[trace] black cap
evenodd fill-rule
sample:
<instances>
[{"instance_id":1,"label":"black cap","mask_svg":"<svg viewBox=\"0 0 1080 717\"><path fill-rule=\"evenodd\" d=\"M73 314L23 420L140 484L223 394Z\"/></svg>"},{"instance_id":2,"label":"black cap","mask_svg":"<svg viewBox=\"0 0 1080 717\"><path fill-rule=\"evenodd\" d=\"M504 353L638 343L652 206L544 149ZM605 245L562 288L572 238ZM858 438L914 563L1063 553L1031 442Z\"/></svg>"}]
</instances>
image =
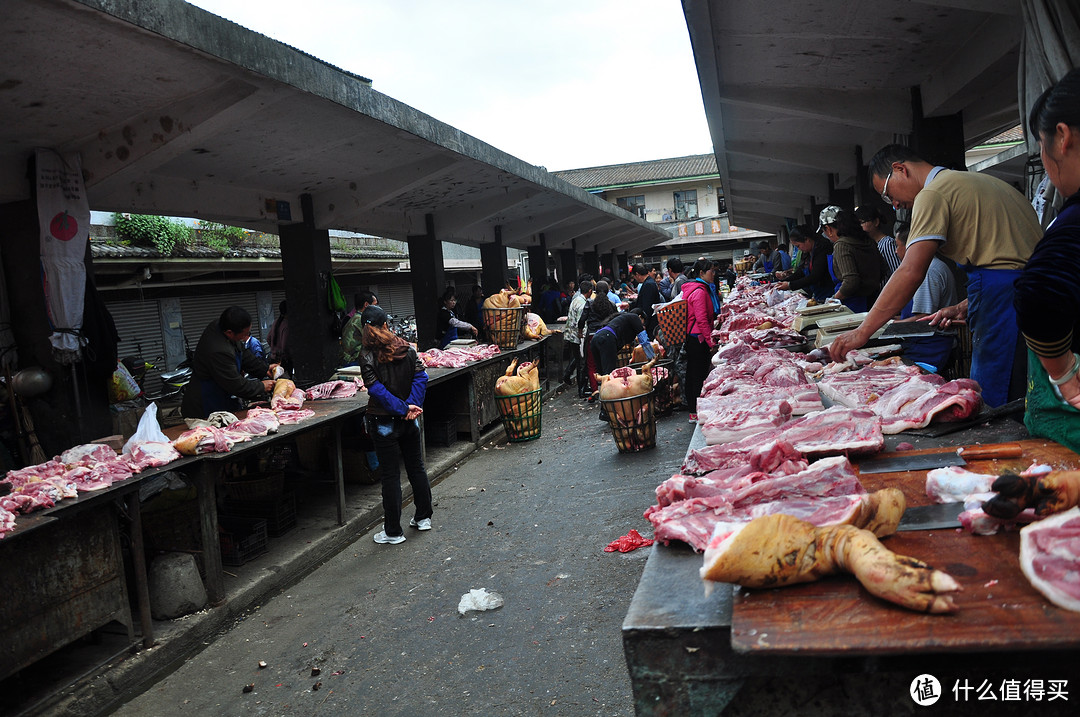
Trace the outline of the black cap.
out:
<instances>
[{"instance_id":1,"label":"black cap","mask_svg":"<svg viewBox=\"0 0 1080 717\"><path fill-rule=\"evenodd\" d=\"M361 326L373 325L377 327L387 324L387 313L377 305L370 305L362 311L361 318Z\"/></svg>"}]
</instances>

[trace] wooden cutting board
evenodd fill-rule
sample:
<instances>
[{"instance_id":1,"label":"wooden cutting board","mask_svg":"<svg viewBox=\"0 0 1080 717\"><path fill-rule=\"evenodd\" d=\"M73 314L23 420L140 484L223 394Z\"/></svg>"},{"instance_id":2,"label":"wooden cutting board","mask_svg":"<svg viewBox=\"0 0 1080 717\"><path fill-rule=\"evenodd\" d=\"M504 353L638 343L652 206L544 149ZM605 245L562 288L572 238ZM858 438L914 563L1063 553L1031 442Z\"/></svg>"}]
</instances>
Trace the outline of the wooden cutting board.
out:
<instances>
[{"instance_id":1,"label":"wooden cutting board","mask_svg":"<svg viewBox=\"0 0 1080 717\"><path fill-rule=\"evenodd\" d=\"M872 597L851 575L836 576L814 583L769 590L736 589L732 619L732 646L736 651L769 654L876 655L928 652L979 652L1009 650L1080 648L1080 614L1055 607L1030 585L1019 568L1019 532L1012 532L989 536L974 536L957 529L902 532L884 539L883 544L896 553L912 556L951 574L964 588L956 597L957 612L950 615L924 615ZM968 470L986 473L1023 470L1034 460L1067 469L1080 469L1080 456L1058 444L1041 440L1024 440L1022 458L970 462ZM902 489L910 507L931 503L925 494L925 470L900 473L870 474L860 479L869 491L892 486ZM942 451L938 448L916 451L911 454Z\"/></svg>"}]
</instances>

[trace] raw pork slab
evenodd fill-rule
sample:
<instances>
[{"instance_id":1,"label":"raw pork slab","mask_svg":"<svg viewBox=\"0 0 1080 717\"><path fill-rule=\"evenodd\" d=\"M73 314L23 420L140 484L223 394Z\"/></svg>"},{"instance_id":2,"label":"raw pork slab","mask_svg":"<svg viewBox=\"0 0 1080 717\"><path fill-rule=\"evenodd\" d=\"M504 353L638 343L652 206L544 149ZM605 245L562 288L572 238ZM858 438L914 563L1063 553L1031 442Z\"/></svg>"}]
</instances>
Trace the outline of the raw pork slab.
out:
<instances>
[{"instance_id":1,"label":"raw pork slab","mask_svg":"<svg viewBox=\"0 0 1080 717\"><path fill-rule=\"evenodd\" d=\"M1052 516L1026 527L1021 530L1020 560L1021 568L1031 584L1051 602L1063 609L1080 612L1080 507L1074 507L1068 511Z\"/></svg>"}]
</instances>

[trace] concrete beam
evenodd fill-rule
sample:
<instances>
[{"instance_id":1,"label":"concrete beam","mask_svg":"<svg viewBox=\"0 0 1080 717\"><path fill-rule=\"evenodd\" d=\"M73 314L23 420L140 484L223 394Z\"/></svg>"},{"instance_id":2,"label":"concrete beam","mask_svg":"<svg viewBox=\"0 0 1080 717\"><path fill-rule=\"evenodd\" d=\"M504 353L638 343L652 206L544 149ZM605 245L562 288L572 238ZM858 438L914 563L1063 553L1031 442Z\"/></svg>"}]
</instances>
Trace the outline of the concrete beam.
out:
<instances>
[{"instance_id":1,"label":"concrete beam","mask_svg":"<svg viewBox=\"0 0 1080 717\"><path fill-rule=\"evenodd\" d=\"M727 85L721 88L720 103L763 110L771 114L793 116L878 131L910 131L911 121L910 97L907 90L841 90L819 87L797 87L779 88L752 86ZM906 125L908 130L897 129Z\"/></svg>"},{"instance_id":2,"label":"concrete beam","mask_svg":"<svg viewBox=\"0 0 1080 717\"><path fill-rule=\"evenodd\" d=\"M526 186L513 189L503 188L462 205L436 213L437 225L442 236L448 238L455 234L475 225L498 216L540 194L540 189Z\"/></svg>"},{"instance_id":3,"label":"concrete beam","mask_svg":"<svg viewBox=\"0 0 1080 717\"><path fill-rule=\"evenodd\" d=\"M221 141L217 137L223 129L263 111L270 102L267 94L256 92L257 88L240 80L226 80L204 91L162 107L155 107L112 127L94 130L93 134L75 140L61 147L61 151L76 151L80 152L88 191L97 196L109 196L122 191L134 181L142 179L160 166L186 152L197 151L205 141Z\"/></svg>"},{"instance_id":4,"label":"concrete beam","mask_svg":"<svg viewBox=\"0 0 1080 717\"><path fill-rule=\"evenodd\" d=\"M972 84L984 79L989 69L1005 56L1015 52L1019 46L1023 33L1022 23L1018 23L1016 17L1002 15L987 19L979 29L969 35L966 42L953 53L954 61L944 63L926 80L920 83L922 95L924 117L959 111L947 108L948 102Z\"/></svg>"},{"instance_id":5,"label":"concrete beam","mask_svg":"<svg viewBox=\"0 0 1080 717\"><path fill-rule=\"evenodd\" d=\"M572 222L573 220L589 213L589 208L575 205L573 206L561 207L530 215L521 219L510 221L503 225L503 233L504 241L511 243L526 237L530 237L541 232L546 232L556 227Z\"/></svg>"},{"instance_id":6,"label":"concrete beam","mask_svg":"<svg viewBox=\"0 0 1080 717\"><path fill-rule=\"evenodd\" d=\"M452 167L464 161L456 155L439 153L432 155L418 161L394 167L384 171L367 175L329 190L312 194L319 226L336 228L348 221L348 217L373 209L415 188L429 183L432 178L445 173Z\"/></svg>"},{"instance_id":7,"label":"concrete beam","mask_svg":"<svg viewBox=\"0 0 1080 717\"><path fill-rule=\"evenodd\" d=\"M850 171L850 159L855 150L855 145L816 145L799 142L779 143L773 142L732 141L728 143L725 148L727 154L763 159L781 164L808 168L828 172L843 172ZM786 171L779 167L778 171Z\"/></svg>"}]
</instances>

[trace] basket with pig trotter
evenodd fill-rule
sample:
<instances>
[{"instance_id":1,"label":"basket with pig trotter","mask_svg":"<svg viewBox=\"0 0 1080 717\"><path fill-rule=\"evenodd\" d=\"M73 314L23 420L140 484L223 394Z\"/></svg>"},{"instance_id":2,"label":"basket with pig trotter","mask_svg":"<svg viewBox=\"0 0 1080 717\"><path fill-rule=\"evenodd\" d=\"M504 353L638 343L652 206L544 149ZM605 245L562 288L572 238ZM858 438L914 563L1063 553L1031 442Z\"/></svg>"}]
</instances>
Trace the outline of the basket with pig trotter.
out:
<instances>
[{"instance_id":1,"label":"basket with pig trotter","mask_svg":"<svg viewBox=\"0 0 1080 717\"><path fill-rule=\"evenodd\" d=\"M667 416L672 413L678 393L677 377L674 371L674 361L670 359L659 359L651 370L655 395L654 407L656 416ZM630 363L630 368L640 370L645 366L644 362Z\"/></svg>"},{"instance_id":2,"label":"basket with pig trotter","mask_svg":"<svg viewBox=\"0 0 1080 717\"><path fill-rule=\"evenodd\" d=\"M495 399L509 442L521 442L533 440L540 437L541 431L541 411L542 405L541 388L526 393L510 395L495 395Z\"/></svg>"},{"instance_id":3,"label":"basket with pig trotter","mask_svg":"<svg viewBox=\"0 0 1080 717\"><path fill-rule=\"evenodd\" d=\"M656 448L656 431L654 405L655 390L647 393L618 399L600 399L602 409L606 414L619 453L631 453Z\"/></svg>"},{"instance_id":4,"label":"basket with pig trotter","mask_svg":"<svg viewBox=\"0 0 1080 717\"><path fill-rule=\"evenodd\" d=\"M526 311L525 307L501 308L491 308L485 307L481 309L483 326L491 342L498 345L500 349L515 349L518 345Z\"/></svg>"}]
</instances>

